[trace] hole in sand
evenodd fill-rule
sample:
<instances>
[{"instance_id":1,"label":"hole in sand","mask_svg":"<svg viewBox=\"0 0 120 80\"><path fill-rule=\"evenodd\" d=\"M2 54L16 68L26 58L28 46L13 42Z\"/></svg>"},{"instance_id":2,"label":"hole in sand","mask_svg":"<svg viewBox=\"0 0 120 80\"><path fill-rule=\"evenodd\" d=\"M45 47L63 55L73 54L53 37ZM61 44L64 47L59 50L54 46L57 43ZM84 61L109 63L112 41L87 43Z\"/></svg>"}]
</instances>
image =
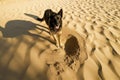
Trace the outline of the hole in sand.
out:
<instances>
[{"instance_id":1,"label":"hole in sand","mask_svg":"<svg viewBox=\"0 0 120 80\"><path fill-rule=\"evenodd\" d=\"M65 45L65 50L66 54L70 56L71 55L75 55L79 52L77 51L80 51L80 49L78 41L76 37L72 35L69 36L71 37L67 36L69 37L66 42Z\"/></svg>"}]
</instances>

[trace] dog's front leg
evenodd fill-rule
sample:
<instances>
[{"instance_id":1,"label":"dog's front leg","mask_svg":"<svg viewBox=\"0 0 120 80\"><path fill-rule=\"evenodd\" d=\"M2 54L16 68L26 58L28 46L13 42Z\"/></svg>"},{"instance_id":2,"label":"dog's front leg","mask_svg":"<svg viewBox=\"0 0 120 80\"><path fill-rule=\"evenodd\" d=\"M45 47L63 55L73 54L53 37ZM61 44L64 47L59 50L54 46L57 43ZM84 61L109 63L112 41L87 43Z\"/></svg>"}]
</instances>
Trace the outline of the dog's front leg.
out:
<instances>
[{"instance_id":1,"label":"dog's front leg","mask_svg":"<svg viewBox=\"0 0 120 80\"><path fill-rule=\"evenodd\" d=\"M55 42L56 45L57 40L56 39L56 35L53 35L52 33L53 38Z\"/></svg>"},{"instance_id":2,"label":"dog's front leg","mask_svg":"<svg viewBox=\"0 0 120 80\"><path fill-rule=\"evenodd\" d=\"M61 41L60 37L62 36L59 34L58 34L57 38L58 36L58 44L60 48L62 48Z\"/></svg>"},{"instance_id":3,"label":"dog's front leg","mask_svg":"<svg viewBox=\"0 0 120 80\"><path fill-rule=\"evenodd\" d=\"M58 48L62 48L61 42L60 38L61 34L52 34L52 36L55 42L56 47Z\"/></svg>"},{"instance_id":4,"label":"dog's front leg","mask_svg":"<svg viewBox=\"0 0 120 80\"><path fill-rule=\"evenodd\" d=\"M53 34L52 33L53 40L54 38L55 44L58 48L59 47L57 37L57 35Z\"/></svg>"}]
</instances>

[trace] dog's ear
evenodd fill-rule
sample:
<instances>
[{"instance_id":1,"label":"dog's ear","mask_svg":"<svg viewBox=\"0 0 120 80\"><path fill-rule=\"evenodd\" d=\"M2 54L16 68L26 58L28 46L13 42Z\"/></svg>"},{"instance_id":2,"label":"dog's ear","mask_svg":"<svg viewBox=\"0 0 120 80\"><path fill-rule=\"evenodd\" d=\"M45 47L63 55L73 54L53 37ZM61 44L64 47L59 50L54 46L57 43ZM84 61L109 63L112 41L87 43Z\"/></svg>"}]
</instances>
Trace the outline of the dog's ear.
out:
<instances>
[{"instance_id":1,"label":"dog's ear","mask_svg":"<svg viewBox=\"0 0 120 80\"><path fill-rule=\"evenodd\" d=\"M48 15L46 15L50 17L52 14L52 10L50 8L48 11Z\"/></svg>"},{"instance_id":2,"label":"dog's ear","mask_svg":"<svg viewBox=\"0 0 120 80\"><path fill-rule=\"evenodd\" d=\"M63 10L61 8L60 11L59 10L58 15L60 15L62 18L63 14Z\"/></svg>"}]
</instances>

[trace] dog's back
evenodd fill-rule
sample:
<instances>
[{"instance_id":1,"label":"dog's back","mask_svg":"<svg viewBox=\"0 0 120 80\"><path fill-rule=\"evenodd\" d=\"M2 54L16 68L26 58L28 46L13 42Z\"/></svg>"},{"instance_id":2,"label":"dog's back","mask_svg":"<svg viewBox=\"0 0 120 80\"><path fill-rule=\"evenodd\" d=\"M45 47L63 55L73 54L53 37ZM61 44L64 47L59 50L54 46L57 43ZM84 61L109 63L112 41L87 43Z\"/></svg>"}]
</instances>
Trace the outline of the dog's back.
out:
<instances>
[{"instance_id":1,"label":"dog's back","mask_svg":"<svg viewBox=\"0 0 120 80\"><path fill-rule=\"evenodd\" d=\"M38 21L42 21L45 20L45 21L49 19L50 15L50 13L52 13L51 9L47 9L44 13L44 14L43 18L37 18Z\"/></svg>"},{"instance_id":2,"label":"dog's back","mask_svg":"<svg viewBox=\"0 0 120 80\"><path fill-rule=\"evenodd\" d=\"M44 17L43 17L47 25L49 25L50 28L50 20L52 20L51 17L56 14L56 13L51 10L52 9L47 9L44 14Z\"/></svg>"},{"instance_id":3,"label":"dog's back","mask_svg":"<svg viewBox=\"0 0 120 80\"><path fill-rule=\"evenodd\" d=\"M49 24L49 19L52 14L54 13L51 9L47 9L44 13L44 14L43 18L37 18L37 20L41 21L45 20L47 25L49 25L48 22Z\"/></svg>"}]
</instances>

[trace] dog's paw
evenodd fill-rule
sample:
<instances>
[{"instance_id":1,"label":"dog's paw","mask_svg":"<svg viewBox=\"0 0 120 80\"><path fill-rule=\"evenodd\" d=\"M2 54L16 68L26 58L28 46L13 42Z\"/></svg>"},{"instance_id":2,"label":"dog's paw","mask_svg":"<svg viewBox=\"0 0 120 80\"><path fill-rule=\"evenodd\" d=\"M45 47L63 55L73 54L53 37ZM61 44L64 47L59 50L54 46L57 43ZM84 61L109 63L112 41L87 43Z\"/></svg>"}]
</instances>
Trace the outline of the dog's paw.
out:
<instances>
[{"instance_id":1,"label":"dog's paw","mask_svg":"<svg viewBox=\"0 0 120 80\"><path fill-rule=\"evenodd\" d=\"M56 46L57 48L61 48L60 47L57 43Z\"/></svg>"},{"instance_id":2,"label":"dog's paw","mask_svg":"<svg viewBox=\"0 0 120 80\"><path fill-rule=\"evenodd\" d=\"M61 43L60 48L63 48L63 44L62 45Z\"/></svg>"},{"instance_id":3,"label":"dog's paw","mask_svg":"<svg viewBox=\"0 0 120 80\"><path fill-rule=\"evenodd\" d=\"M56 46L58 48L63 48L63 44L58 45L57 43Z\"/></svg>"}]
</instances>

